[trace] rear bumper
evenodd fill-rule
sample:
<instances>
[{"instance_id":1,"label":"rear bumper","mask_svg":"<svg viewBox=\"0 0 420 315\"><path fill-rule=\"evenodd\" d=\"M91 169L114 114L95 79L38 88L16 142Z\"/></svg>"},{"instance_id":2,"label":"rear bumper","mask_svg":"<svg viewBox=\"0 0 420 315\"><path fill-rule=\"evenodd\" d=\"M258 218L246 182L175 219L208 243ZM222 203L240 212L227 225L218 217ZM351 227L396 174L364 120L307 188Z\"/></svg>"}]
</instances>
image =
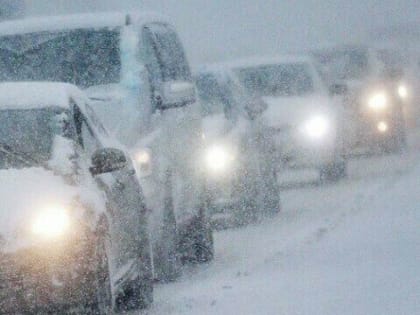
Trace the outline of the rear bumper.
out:
<instances>
[{"instance_id":1,"label":"rear bumper","mask_svg":"<svg viewBox=\"0 0 420 315\"><path fill-rule=\"evenodd\" d=\"M11 254L1 254L0 259L0 310L6 314L25 314L55 312L64 312L78 306L86 306L95 300L95 272L91 269L95 266L94 257L94 248L90 242L79 242L76 246L68 246L64 248L35 248Z\"/></svg>"}]
</instances>

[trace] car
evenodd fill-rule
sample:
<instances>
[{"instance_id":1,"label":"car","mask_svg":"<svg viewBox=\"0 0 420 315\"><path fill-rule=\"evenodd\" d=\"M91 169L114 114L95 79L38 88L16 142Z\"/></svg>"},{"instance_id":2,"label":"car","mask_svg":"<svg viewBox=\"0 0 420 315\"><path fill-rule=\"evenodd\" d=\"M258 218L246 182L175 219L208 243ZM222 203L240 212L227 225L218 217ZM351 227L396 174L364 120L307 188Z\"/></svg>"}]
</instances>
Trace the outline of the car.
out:
<instances>
[{"instance_id":1,"label":"car","mask_svg":"<svg viewBox=\"0 0 420 315\"><path fill-rule=\"evenodd\" d=\"M402 66L392 58L393 53L363 45L344 45L335 47L317 50L313 52L323 74L331 88L331 93L342 97L344 102L346 115L348 122L348 145L351 149L352 154L384 152L399 152L406 148L406 117L404 113L411 107L405 103L409 102L410 94L407 84L403 82L403 73Z\"/></svg>"},{"instance_id":2,"label":"car","mask_svg":"<svg viewBox=\"0 0 420 315\"><path fill-rule=\"evenodd\" d=\"M325 181L336 181L346 176L347 168L347 162L341 127L342 113L342 107L330 98L326 87L315 67L311 57L291 55L292 56L253 57L230 62L229 66L250 95L261 97L269 105L261 117L270 128L276 147L278 163L287 168L314 168L319 170L320 180Z\"/></svg>"},{"instance_id":3,"label":"car","mask_svg":"<svg viewBox=\"0 0 420 315\"><path fill-rule=\"evenodd\" d=\"M232 71L223 64L204 65L195 75L195 81L200 101L203 118L203 136L207 144L203 159L207 169L208 177L208 187L211 198L212 219L216 228L221 228L254 222L265 216L279 213L281 208L280 199L280 191L277 178L278 167L273 155L274 147L266 127L259 117L267 105L259 98L253 98L248 95Z\"/></svg>"},{"instance_id":4,"label":"car","mask_svg":"<svg viewBox=\"0 0 420 315\"><path fill-rule=\"evenodd\" d=\"M206 208L206 189L203 168L198 159L205 146L201 137L201 123L188 61L178 34L167 18L148 12L103 12L49 17L30 18L0 23L0 80L39 80L62 81L75 84L86 92L90 98L92 107L109 131L131 151L146 198L146 203L151 212L151 222L154 271L154 277L161 281L172 281L180 275L182 262L206 262L213 258L213 241Z\"/></svg>"},{"instance_id":5,"label":"car","mask_svg":"<svg viewBox=\"0 0 420 315\"><path fill-rule=\"evenodd\" d=\"M76 87L67 83L45 82L0 82L0 172L1 182L0 193L2 204L0 214L0 309L2 314L23 314L80 313L109 314L113 308L118 311L148 307L153 301L152 270L146 207L144 197L130 158L107 133L93 113L87 97Z\"/></svg>"}]
</instances>

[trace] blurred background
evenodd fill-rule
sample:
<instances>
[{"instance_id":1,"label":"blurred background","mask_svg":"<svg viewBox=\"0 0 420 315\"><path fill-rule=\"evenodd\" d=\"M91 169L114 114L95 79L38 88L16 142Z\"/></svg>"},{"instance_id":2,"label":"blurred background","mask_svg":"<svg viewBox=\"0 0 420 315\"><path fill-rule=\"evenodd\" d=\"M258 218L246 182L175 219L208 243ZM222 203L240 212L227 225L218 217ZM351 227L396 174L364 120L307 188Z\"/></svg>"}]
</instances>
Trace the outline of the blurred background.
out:
<instances>
[{"instance_id":1,"label":"blurred background","mask_svg":"<svg viewBox=\"0 0 420 315\"><path fill-rule=\"evenodd\" d=\"M262 1L248 0L100 0L3 0L3 7L10 7L10 12L2 11L2 17L12 17L25 11L26 15L38 15L107 10L122 10L127 9L152 10L168 15L176 26L185 44L192 65L258 54L272 54L305 50L314 47L345 42L361 43L365 42L398 46L407 51L420 51L420 33L418 25L420 20L420 8L418 0L356 0L352 1L340 0L304 0L290 1L268 0Z\"/></svg>"}]
</instances>

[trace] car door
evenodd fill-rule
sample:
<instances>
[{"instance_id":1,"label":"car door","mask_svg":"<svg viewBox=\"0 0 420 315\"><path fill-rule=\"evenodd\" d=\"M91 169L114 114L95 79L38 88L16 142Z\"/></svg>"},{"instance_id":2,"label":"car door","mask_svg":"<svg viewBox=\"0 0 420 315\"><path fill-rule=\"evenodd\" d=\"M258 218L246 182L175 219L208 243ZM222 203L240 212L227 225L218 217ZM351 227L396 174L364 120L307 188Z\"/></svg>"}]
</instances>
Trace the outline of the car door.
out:
<instances>
[{"instance_id":1,"label":"car door","mask_svg":"<svg viewBox=\"0 0 420 315\"><path fill-rule=\"evenodd\" d=\"M95 181L104 192L106 196L107 213L110 220L110 229L112 244L112 257L114 258L111 264L114 268L118 269L133 261L142 262L138 257L146 257L143 261L147 269L150 264L147 260L149 248L148 243L146 212L143 195L130 161L128 161L129 167L115 172L103 174L95 176ZM79 144L82 149L81 157L90 163L90 160L95 151L104 147L99 137L100 131L94 127L94 119L90 119L82 113L76 105L75 112Z\"/></svg>"}]
</instances>

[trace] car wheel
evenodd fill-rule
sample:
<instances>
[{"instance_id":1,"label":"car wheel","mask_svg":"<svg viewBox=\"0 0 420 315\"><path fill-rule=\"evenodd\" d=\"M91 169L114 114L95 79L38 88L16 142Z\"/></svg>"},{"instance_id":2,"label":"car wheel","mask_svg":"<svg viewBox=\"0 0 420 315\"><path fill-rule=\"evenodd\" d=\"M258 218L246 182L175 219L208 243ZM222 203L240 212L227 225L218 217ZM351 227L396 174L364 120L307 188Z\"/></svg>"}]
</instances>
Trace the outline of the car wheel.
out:
<instances>
[{"instance_id":1,"label":"car wheel","mask_svg":"<svg viewBox=\"0 0 420 315\"><path fill-rule=\"evenodd\" d=\"M196 237L194 244L195 261L198 263L206 263L212 261L214 257L214 247L213 232L209 225L204 222L201 222L200 227L197 232Z\"/></svg>"},{"instance_id":2,"label":"car wheel","mask_svg":"<svg viewBox=\"0 0 420 315\"><path fill-rule=\"evenodd\" d=\"M235 180L234 187L234 197L237 201L233 210L234 226L241 226L256 222L258 221L260 209L259 206L259 194L261 187L259 179L260 178L256 169L248 164L248 167L240 172Z\"/></svg>"},{"instance_id":3,"label":"car wheel","mask_svg":"<svg viewBox=\"0 0 420 315\"><path fill-rule=\"evenodd\" d=\"M123 292L118 294L115 300L115 310L118 312L125 312L134 310L145 309L149 307L153 302L153 279L152 275L151 266L150 256L146 257L139 257L139 262L135 263L137 271L132 272L138 275L135 279L130 280L124 287Z\"/></svg>"},{"instance_id":4,"label":"car wheel","mask_svg":"<svg viewBox=\"0 0 420 315\"><path fill-rule=\"evenodd\" d=\"M163 282L172 282L179 278L181 271L181 264L177 249L177 228L176 221L173 209L166 209L165 212L163 225L160 239L154 244L154 276L156 281Z\"/></svg>"},{"instance_id":5,"label":"car wheel","mask_svg":"<svg viewBox=\"0 0 420 315\"><path fill-rule=\"evenodd\" d=\"M118 293L115 293L115 311L120 312L124 312L148 308L153 302L153 278L150 241L145 231L139 231L138 235L140 239L132 243L132 251L135 256L130 258L129 263L131 262L130 268L125 269L125 276L118 281L115 286L118 287Z\"/></svg>"},{"instance_id":6,"label":"car wheel","mask_svg":"<svg viewBox=\"0 0 420 315\"><path fill-rule=\"evenodd\" d=\"M92 314L99 315L103 315L110 314L112 307L112 295L110 274L109 267L107 249L107 242L109 242L107 235L104 233L100 233L104 235L99 237L95 250L96 269L95 276L96 296L96 300L94 304Z\"/></svg>"},{"instance_id":7,"label":"car wheel","mask_svg":"<svg viewBox=\"0 0 420 315\"><path fill-rule=\"evenodd\" d=\"M165 196L162 228L159 239L155 242L153 251L154 259L154 264L155 280L163 282L168 282L175 281L179 276L181 272L181 264L177 249L177 236L178 232L174 206L173 195L172 174L168 170L165 187Z\"/></svg>"},{"instance_id":8,"label":"car wheel","mask_svg":"<svg viewBox=\"0 0 420 315\"><path fill-rule=\"evenodd\" d=\"M213 231L210 226L210 222L207 222L207 217L201 213L185 226L179 236L178 249L180 255L183 263L205 263L211 261L214 257L214 250Z\"/></svg>"}]
</instances>

